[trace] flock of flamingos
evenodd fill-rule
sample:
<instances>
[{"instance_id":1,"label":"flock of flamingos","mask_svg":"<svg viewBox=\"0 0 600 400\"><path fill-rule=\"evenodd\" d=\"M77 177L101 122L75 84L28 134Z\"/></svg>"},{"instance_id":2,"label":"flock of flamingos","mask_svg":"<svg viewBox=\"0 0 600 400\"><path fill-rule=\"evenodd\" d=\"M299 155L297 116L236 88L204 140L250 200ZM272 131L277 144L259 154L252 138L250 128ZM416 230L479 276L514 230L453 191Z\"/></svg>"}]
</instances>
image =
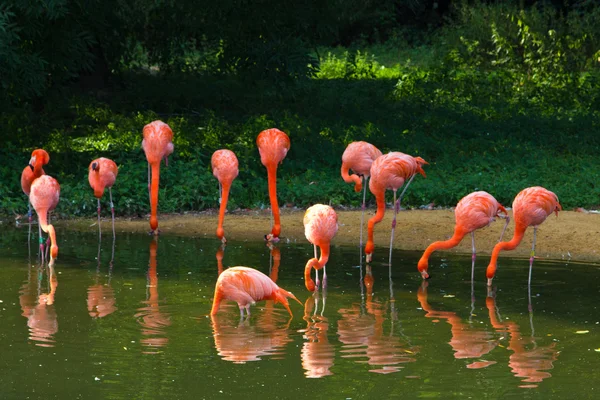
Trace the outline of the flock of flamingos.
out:
<instances>
[{"instance_id":1,"label":"flock of flamingos","mask_svg":"<svg viewBox=\"0 0 600 400\"><path fill-rule=\"evenodd\" d=\"M418 263L418 270L424 279L428 279L428 259L435 250L453 248L470 232L472 241L473 258L475 258L474 230L488 226L497 217L504 218L506 222L499 242L494 246L486 274L489 287L495 274L500 250L514 250L521 241L527 228L533 225L534 231L529 273L529 285L534 257L537 227L551 214L562 209L557 197L553 192L541 187L529 187L517 194L512 205L515 230L513 238L506 243L501 240L509 221L508 212L493 196L483 191L474 192L461 199L455 209L456 224L453 236L448 240L435 242L428 246ZM391 189L394 195L394 216L391 229L390 252L392 247L397 216L403 195L417 173L425 176L423 165L428 164L424 159L399 152L391 152L384 155L374 145L361 141L349 144L342 155L341 175L346 182L354 184L354 191L363 193L360 242L362 247L362 228L364 217L367 181L371 192L376 198L377 212L368 222L368 237L365 247L366 261L370 262L375 248L373 238L374 226L383 219L386 207L385 191ZM49 253L49 265L53 266L59 250L54 227L48 221L48 213L58 205L60 186L57 180L45 174L43 168L50 160L48 153L41 149L35 149L21 176L22 189L29 198L30 208L29 217L31 222L31 205L38 215L40 253L43 259ZM282 303L291 315L287 298L298 300L293 294L279 287L265 274L250 267L230 267L219 275L216 285L211 315L217 314L222 299L237 302L242 317L256 301L271 300ZM329 258L330 243L338 228L336 211L328 205L318 204L309 207L304 216L305 236L314 247L314 257L307 261L304 274L306 288L311 292L327 285L326 264ZM148 162L148 184L151 208L150 221L151 233L159 235L157 217L160 164L163 159L168 165L168 156L174 151L172 129L162 121L154 121L143 128L142 146ZM290 139L286 133L274 128L262 131L256 138L262 164L267 168L269 193L274 223L270 233L264 236L266 241L278 242L281 230L276 188L277 166L283 161L290 147ZM222 242L226 242L223 224L231 184L238 174L238 160L232 151L222 149L212 155L211 163L214 176L219 180L220 194L220 209L216 235ZM106 158L99 158L90 162L88 179L98 203L98 221L100 222L100 200L107 187L109 191L114 235L114 208L111 189L118 174L117 164ZM48 243L44 243L41 230L49 235ZM319 280L318 272L323 268L323 281ZM311 269L315 269L315 281L311 277ZM397 199L397 190L403 187L403 191ZM317 245L321 255L317 258Z\"/></svg>"}]
</instances>

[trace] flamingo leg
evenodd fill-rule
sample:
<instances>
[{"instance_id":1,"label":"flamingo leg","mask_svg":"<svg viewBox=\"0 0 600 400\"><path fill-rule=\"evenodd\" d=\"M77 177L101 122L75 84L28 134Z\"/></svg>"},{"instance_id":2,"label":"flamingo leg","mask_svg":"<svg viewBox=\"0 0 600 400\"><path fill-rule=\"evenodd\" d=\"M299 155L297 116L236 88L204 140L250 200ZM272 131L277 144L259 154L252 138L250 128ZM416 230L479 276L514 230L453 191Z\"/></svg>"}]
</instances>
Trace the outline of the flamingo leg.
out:
<instances>
[{"instance_id":1,"label":"flamingo leg","mask_svg":"<svg viewBox=\"0 0 600 400\"><path fill-rule=\"evenodd\" d=\"M318 269L315 268L315 274L316 278L315 281L316 289L318 290L320 283ZM314 258L318 260L317 253L317 248L315 244L313 244L314 248Z\"/></svg>"},{"instance_id":2,"label":"flamingo leg","mask_svg":"<svg viewBox=\"0 0 600 400\"><path fill-rule=\"evenodd\" d=\"M390 241L389 263L391 266L392 255L394 236L395 228L396 224L396 220L397 212L399 207L396 206L399 204L396 200L396 190L394 190L394 215L392 223L392 227Z\"/></svg>"},{"instance_id":3,"label":"flamingo leg","mask_svg":"<svg viewBox=\"0 0 600 400\"><path fill-rule=\"evenodd\" d=\"M536 235L537 231L537 227L534 227L533 241L531 254L530 259L529 277L528 282L529 287L531 283L532 272L532 268L534 259L535 251Z\"/></svg>"},{"instance_id":4,"label":"flamingo leg","mask_svg":"<svg viewBox=\"0 0 600 400\"><path fill-rule=\"evenodd\" d=\"M505 218L506 221L504 227L500 236L499 242L502 241L503 235L504 235L508 225L510 221L510 217L507 215Z\"/></svg>"},{"instance_id":5,"label":"flamingo leg","mask_svg":"<svg viewBox=\"0 0 600 400\"><path fill-rule=\"evenodd\" d=\"M366 195L367 179L369 179L363 176L362 181L363 179L363 197L362 208L361 219L360 236L360 240L359 247L362 248L363 244L363 235L364 217L366 206Z\"/></svg>"},{"instance_id":6,"label":"flamingo leg","mask_svg":"<svg viewBox=\"0 0 600 400\"><path fill-rule=\"evenodd\" d=\"M100 216L101 210L100 199L97 199L97 213L98 219L99 235L100 240L101 238L101 220Z\"/></svg>"},{"instance_id":7,"label":"flamingo leg","mask_svg":"<svg viewBox=\"0 0 600 400\"><path fill-rule=\"evenodd\" d=\"M28 246L30 246L31 235L31 231L32 215L31 203L28 200L28 219L29 223L28 236Z\"/></svg>"},{"instance_id":8,"label":"flamingo leg","mask_svg":"<svg viewBox=\"0 0 600 400\"><path fill-rule=\"evenodd\" d=\"M42 264L44 261L44 242L42 234L41 224L39 222L39 216L38 219L38 223L39 239L39 243L40 257L42 261Z\"/></svg>"},{"instance_id":9,"label":"flamingo leg","mask_svg":"<svg viewBox=\"0 0 600 400\"><path fill-rule=\"evenodd\" d=\"M472 244L472 270L471 279L472 283L474 279L474 270L476 255L475 242L474 235L474 231L471 232Z\"/></svg>"},{"instance_id":10,"label":"flamingo leg","mask_svg":"<svg viewBox=\"0 0 600 400\"><path fill-rule=\"evenodd\" d=\"M47 238L46 242L45 253L45 258L48 259L49 257L49 252L51 244L50 234ZM49 225L50 223L50 214L48 211L48 217L47 215L48 223Z\"/></svg>"},{"instance_id":11,"label":"flamingo leg","mask_svg":"<svg viewBox=\"0 0 600 400\"><path fill-rule=\"evenodd\" d=\"M113 238L114 240L115 236L115 218L114 205L112 197L112 188L109 187L110 204L112 217Z\"/></svg>"}]
</instances>

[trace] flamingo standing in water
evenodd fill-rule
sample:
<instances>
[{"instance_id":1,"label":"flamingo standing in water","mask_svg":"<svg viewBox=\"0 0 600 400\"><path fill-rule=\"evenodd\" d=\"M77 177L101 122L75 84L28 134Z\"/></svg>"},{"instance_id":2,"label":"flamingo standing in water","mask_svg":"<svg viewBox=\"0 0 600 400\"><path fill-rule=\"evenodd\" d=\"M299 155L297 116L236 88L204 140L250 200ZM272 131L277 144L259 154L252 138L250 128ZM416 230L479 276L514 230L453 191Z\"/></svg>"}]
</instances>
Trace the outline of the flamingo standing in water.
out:
<instances>
[{"instance_id":1,"label":"flamingo standing in water","mask_svg":"<svg viewBox=\"0 0 600 400\"><path fill-rule=\"evenodd\" d=\"M363 196L360 235L360 241L359 246L362 247L363 243L363 230L366 195L366 183L369 179L371 166L374 160L381 156L382 152L373 145L367 142L361 141L357 141L349 144L342 155L341 175L345 182L355 184L354 191L359 193L363 188ZM355 174L350 175L349 171L351 168Z\"/></svg>"},{"instance_id":2,"label":"flamingo standing in water","mask_svg":"<svg viewBox=\"0 0 600 400\"><path fill-rule=\"evenodd\" d=\"M94 195L97 199L97 210L98 218L99 234L101 237L100 220L100 211L101 213L100 199L103 195L105 188L109 188L110 203L112 218L113 237L115 236L114 217L114 206L112 198L112 187L115 182L118 173L118 169L116 163L109 159L103 157L93 160L88 167L88 180L94 192Z\"/></svg>"},{"instance_id":3,"label":"flamingo standing in water","mask_svg":"<svg viewBox=\"0 0 600 400\"><path fill-rule=\"evenodd\" d=\"M276 180L277 167L282 162L290 148L290 140L287 134L275 128L262 131L257 138L257 142L262 164L267 168L269 195L274 223L270 234L265 235L266 241L279 241L280 232L281 232L279 208L277 199Z\"/></svg>"},{"instance_id":4,"label":"flamingo standing in water","mask_svg":"<svg viewBox=\"0 0 600 400\"><path fill-rule=\"evenodd\" d=\"M21 184L23 192L28 196L28 218L30 226L29 229L31 229L32 215L31 203L29 199L31 185L35 179L46 174L42 166L49 163L50 158L48 153L42 149L37 149L32 152L29 164L23 169L21 177ZM43 243L41 231L41 227L38 225L40 245L40 250L43 254Z\"/></svg>"},{"instance_id":5,"label":"flamingo standing in water","mask_svg":"<svg viewBox=\"0 0 600 400\"><path fill-rule=\"evenodd\" d=\"M151 211L150 224L153 235L159 235L157 213L160 169L160 162L164 159L168 167L168 157L174 150L174 146L172 142L173 133L170 127L165 123L159 120L156 120L144 126L143 131L143 136L142 147L146 155L148 163L148 184L150 195Z\"/></svg>"},{"instance_id":6,"label":"flamingo standing in water","mask_svg":"<svg viewBox=\"0 0 600 400\"><path fill-rule=\"evenodd\" d=\"M219 306L222 300L229 300L237 302L240 310L240 315L243 319L245 309L248 316L250 315L250 305L262 300L272 300L283 304L291 316L293 316L289 306L287 298L291 298L302 304L292 293L280 288L267 276L258 270L247 267L240 266L228 268L220 274L216 284L212 308L210 314L214 315L218 312Z\"/></svg>"},{"instance_id":7,"label":"flamingo standing in water","mask_svg":"<svg viewBox=\"0 0 600 400\"><path fill-rule=\"evenodd\" d=\"M475 230L488 226L498 217L505 218L506 222L499 240L501 241L509 221L508 213L504 207L491 195L484 191L478 191L469 194L461 199L458 203L455 210L455 219L456 223L453 236L449 239L445 241L438 241L434 242L428 246L418 263L418 269L424 279L428 279L428 261L431 254L435 251L441 249L449 249L458 245L466 234L470 233L472 241L472 260L475 260L476 255L474 235ZM504 212L504 216L499 214ZM472 272L473 277L473 267Z\"/></svg>"},{"instance_id":8,"label":"flamingo standing in water","mask_svg":"<svg viewBox=\"0 0 600 400\"><path fill-rule=\"evenodd\" d=\"M235 154L231 150L222 149L214 152L211 159L211 164L213 171L213 175L219 180L219 199L220 207L218 225L216 233L217 237L224 243L227 243L224 234L223 224L230 188L233 181L239 174L238 165L238 160Z\"/></svg>"},{"instance_id":9,"label":"flamingo standing in water","mask_svg":"<svg viewBox=\"0 0 600 400\"><path fill-rule=\"evenodd\" d=\"M373 237L374 229L374 225L383 219L385 212L385 193L386 189L392 189L394 194L394 217L392 223L392 229L390 243L390 260L391 256L397 212L399 211L402 198L405 192L415 175L419 173L425 177L427 176L421 166L428 163L420 157L415 157L399 152L391 152L376 159L371 166L371 178L369 184L370 191L375 195L377 204L377 212L368 222L368 239L365 247L366 261L371 262L374 249L374 242ZM408 180L398 200L396 202L396 192Z\"/></svg>"},{"instance_id":10,"label":"flamingo standing in water","mask_svg":"<svg viewBox=\"0 0 600 400\"><path fill-rule=\"evenodd\" d=\"M51 242L50 261L49 265L53 266L54 262L58 255L58 248L56 240L56 236L54 226L48 223L48 212L54 209L58 203L60 195L60 185L55 179L47 175L43 175L34 180L31 186L30 197L30 201L38 216L39 225L44 232L49 234ZM39 246L43 249L42 239ZM43 250L42 251L42 259L43 257Z\"/></svg>"},{"instance_id":11,"label":"flamingo standing in water","mask_svg":"<svg viewBox=\"0 0 600 400\"><path fill-rule=\"evenodd\" d=\"M488 286L491 286L497 267L497 261L500 251L505 250L512 250L516 248L523 239L525 231L529 226L533 226L534 230L532 248L530 259L529 277L528 284L531 284L532 267L535 253L536 234L539 225L545 221L548 216L554 212L558 217L558 211L562 209L557 196L552 192L542 187L533 187L527 188L518 193L513 202L513 216L515 223L515 231L512 239L507 242L501 242L495 245L493 249L491 259L487 269L486 275L488 280Z\"/></svg>"},{"instance_id":12,"label":"flamingo standing in water","mask_svg":"<svg viewBox=\"0 0 600 400\"><path fill-rule=\"evenodd\" d=\"M305 229L305 235L309 242L313 244L314 248L314 258L309 259L306 265L304 274L306 288L310 291L314 291L319 285L318 270L323 268L323 287L326 288L326 272L325 267L329 258L330 248L330 242L337 232L338 228L337 215L333 208L327 205L320 204L316 204L307 209L303 221ZM316 284L311 278L311 269L315 268L316 278ZM317 260L317 246L319 246L321 252L320 256Z\"/></svg>"}]
</instances>

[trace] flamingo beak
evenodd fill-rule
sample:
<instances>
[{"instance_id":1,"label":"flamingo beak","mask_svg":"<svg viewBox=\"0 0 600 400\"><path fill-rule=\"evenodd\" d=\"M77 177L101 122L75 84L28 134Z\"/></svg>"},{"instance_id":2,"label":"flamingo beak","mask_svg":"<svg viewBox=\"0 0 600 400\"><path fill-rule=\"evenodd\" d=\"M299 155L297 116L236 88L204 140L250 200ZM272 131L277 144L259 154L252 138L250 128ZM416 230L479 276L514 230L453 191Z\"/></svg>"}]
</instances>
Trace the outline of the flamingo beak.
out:
<instances>
[{"instance_id":1,"label":"flamingo beak","mask_svg":"<svg viewBox=\"0 0 600 400\"><path fill-rule=\"evenodd\" d=\"M28 164L28 166L32 169L30 170L34 171L34 166L32 164Z\"/></svg>"},{"instance_id":2,"label":"flamingo beak","mask_svg":"<svg viewBox=\"0 0 600 400\"><path fill-rule=\"evenodd\" d=\"M97 171L98 167L98 163L93 163L92 166L92 170Z\"/></svg>"}]
</instances>

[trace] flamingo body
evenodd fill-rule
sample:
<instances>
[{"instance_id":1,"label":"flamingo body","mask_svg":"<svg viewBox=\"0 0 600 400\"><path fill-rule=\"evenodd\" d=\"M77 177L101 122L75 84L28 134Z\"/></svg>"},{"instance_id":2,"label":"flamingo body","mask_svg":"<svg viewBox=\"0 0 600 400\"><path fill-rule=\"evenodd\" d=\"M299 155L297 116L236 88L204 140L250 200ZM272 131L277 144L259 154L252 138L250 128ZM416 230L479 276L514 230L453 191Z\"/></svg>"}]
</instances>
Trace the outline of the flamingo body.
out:
<instances>
[{"instance_id":1,"label":"flamingo body","mask_svg":"<svg viewBox=\"0 0 600 400\"><path fill-rule=\"evenodd\" d=\"M229 300L237 302L243 317L243 310L246 309L249 315L249 309L250 305L258 301L267 300L272 300L283 304L292 317L287 298L291 298L299 302L297 298L291 293L277 286L268 276L257 270L249 267L238 266L229 268L222 272L219 276L216 285L211 315L215 315L218 311L221 300Z\"/></svg>"},{"instance_id":2,"label":"flamingo body","mask_svg":"<svg viewBox=\"0 0 600 400\"><path fill-rule=\"evenodd\" d=\"M375 247L373 238L374 226L382 220L385 214L385 191L390 188L395 192L404 185L405 181L412 178L417 172L426 177L426 175L421 165L429 163L420 157L415 157L399 152L391 152L376 159L371 166L369 188L371 192L375 195L377 204L377 210L376 215L371 218L368 223L368 240L364 250L367 255L367 261L370 261Z\"/></svg>"},{"instance_id":3,"label":"flamingo body","mask_svg":"<svg viewBox=\"0 0 600 400\"><path fill-rule=\"evenodd\" d=\"M456 223L453 236L449 240L443 241L436 241L428 246L418 263L418 269L424 279L428 279L428 259L433 252L439 249L449 249L458 245L465 235L481 228L488 226L492 223L501 211L507 214L506 209L491 195L484 191L478 191L469 194L461 199L458 203L455 209L455 219Z\"/></svg>"},{"instance_id":4,"label":"flamingo body","mask_svg":"<svg viewBox=\"0 0 600 400\"><path fill-rule=\"evenodd\" d=\"M305 269L305 285L309 291L315 291L315 284L310 276L311 268L318 270L325 267L329 257L330 247L330 242L337 232L338 228L337 215L333 208L327 205L320 204L316 204L307 209L303 219L305 230L305 235L308 241L315 246L319 246L321 253L320 258L311 258L307 263Z\"/></svg>"},{"instance_id":5,"label":"flamingo body","mask_svg":"<svg viewBox=\"0 0 600 400\"><path fill-rule=\"evenodd\" d=\"M158 221L157 217L158 197L160 169L160 162L163 158L167 162L167 157L174 152L174 146L172 142L173 133L170 127L162 121L156 120L144 126L143 131L143 137L142 146L149 164L149 173L151 171L151 186L149 181L151 210L150 225L154 234L158 234Z\"/></svg>"},{"instance_id":6,"label":"flamingo body","mask_svg":"<svg viewBox=\"0 0 600 400\"><path fill-rule=\"evenodd\" d=\"M345 182L355 184L354 190L359 193L362 189L362 181L359 175L362 175L366 180L370 175L370 171L373 161L382 155L382 152L373 145L367 142L361 141L357 141L349 144L346 148L342 156L342 160L341 175ZM350 175L348 171L352 169L354 174Z\"/></svg>"},{"instance_id":7,"label":"flamingo body","mask_svg":"<svg viewBox=\"0 0 600 400\"><path fill-rule=\"evenodd\" d=\"M530 263L530 282L531 280L531 269L534 257L535 241L535 235L538 226L544 222L548 216L554 212L558 215L558 211L562 209L557 196L552 192L542 187L537 186L525 189L518 193L513 202L513 216L515 223L515 230L513 238L507 242L501 242L495 245L493 249L491 259L486 272L489 287L497 270L497 261L500 251L505 250L512 250L516 248L522 240L526 229L530 226L534 226L534 238Z\"/></svg>"},{"instance_id":8,"label":"flamingo body","mask_svg":"<svg viewBox=\"0 0 600 400\"><path fill-rule=\"evenodd\" d=\"M58 249L54 227L47 222L47 216L48 212L53 210L57 206L60 195L60 186L55 179L47 175L43 175L34 180L32 184L29 198L32 205L38 215L39 223L42 230L50 235L51 243L51 263L53 266L53 261L58 255Z\"/></svg>"},{"instance_id":9,"label":"flamingo body","mask_svg":"<svg viewBox=\"0 0 600 400\"><path fill-rule=\"evenodd\" d=\"M224 243L226 242L224 235L223 222L228 200L229 193L233 180L237 177L239 172L238 167L238 160L234 152L225 149L221 149L214 152L211 158L211 164L214 176L218 179L222 192L219 199L220 203L220 207L218 227L216 233L217 237Z\"/></svg>"},{"instance_id":10,"label":"flamingo body","mask_svg":"<svg viewBox=\"0 0 600 400\"><path fill-rule=\"evenodd\" d=\"M274 221L271 233L265 236L265 239L277 241L281 231L279 209L277 198L276 185L276 175L278 166L286 156L290 148L290 141L288 135L276 128L263 130L258 136L256 141L260 155L262 164L267 168L268 178L269 195Z\"/></svg>"},{"instance_id":11,"label":"flamingo body","mask_svg":"<svg viewBox=\"0 0 600 400\"><path fill-rule=\"evenodd\" d=\"M88 168L88 180L90 185L94 191L94 196L99 199L103 196L105 188L111 188L115 183L118 172L117 166L115 162L107 158L102 157L92 161Z\"/></svg>"}]
</instances>

